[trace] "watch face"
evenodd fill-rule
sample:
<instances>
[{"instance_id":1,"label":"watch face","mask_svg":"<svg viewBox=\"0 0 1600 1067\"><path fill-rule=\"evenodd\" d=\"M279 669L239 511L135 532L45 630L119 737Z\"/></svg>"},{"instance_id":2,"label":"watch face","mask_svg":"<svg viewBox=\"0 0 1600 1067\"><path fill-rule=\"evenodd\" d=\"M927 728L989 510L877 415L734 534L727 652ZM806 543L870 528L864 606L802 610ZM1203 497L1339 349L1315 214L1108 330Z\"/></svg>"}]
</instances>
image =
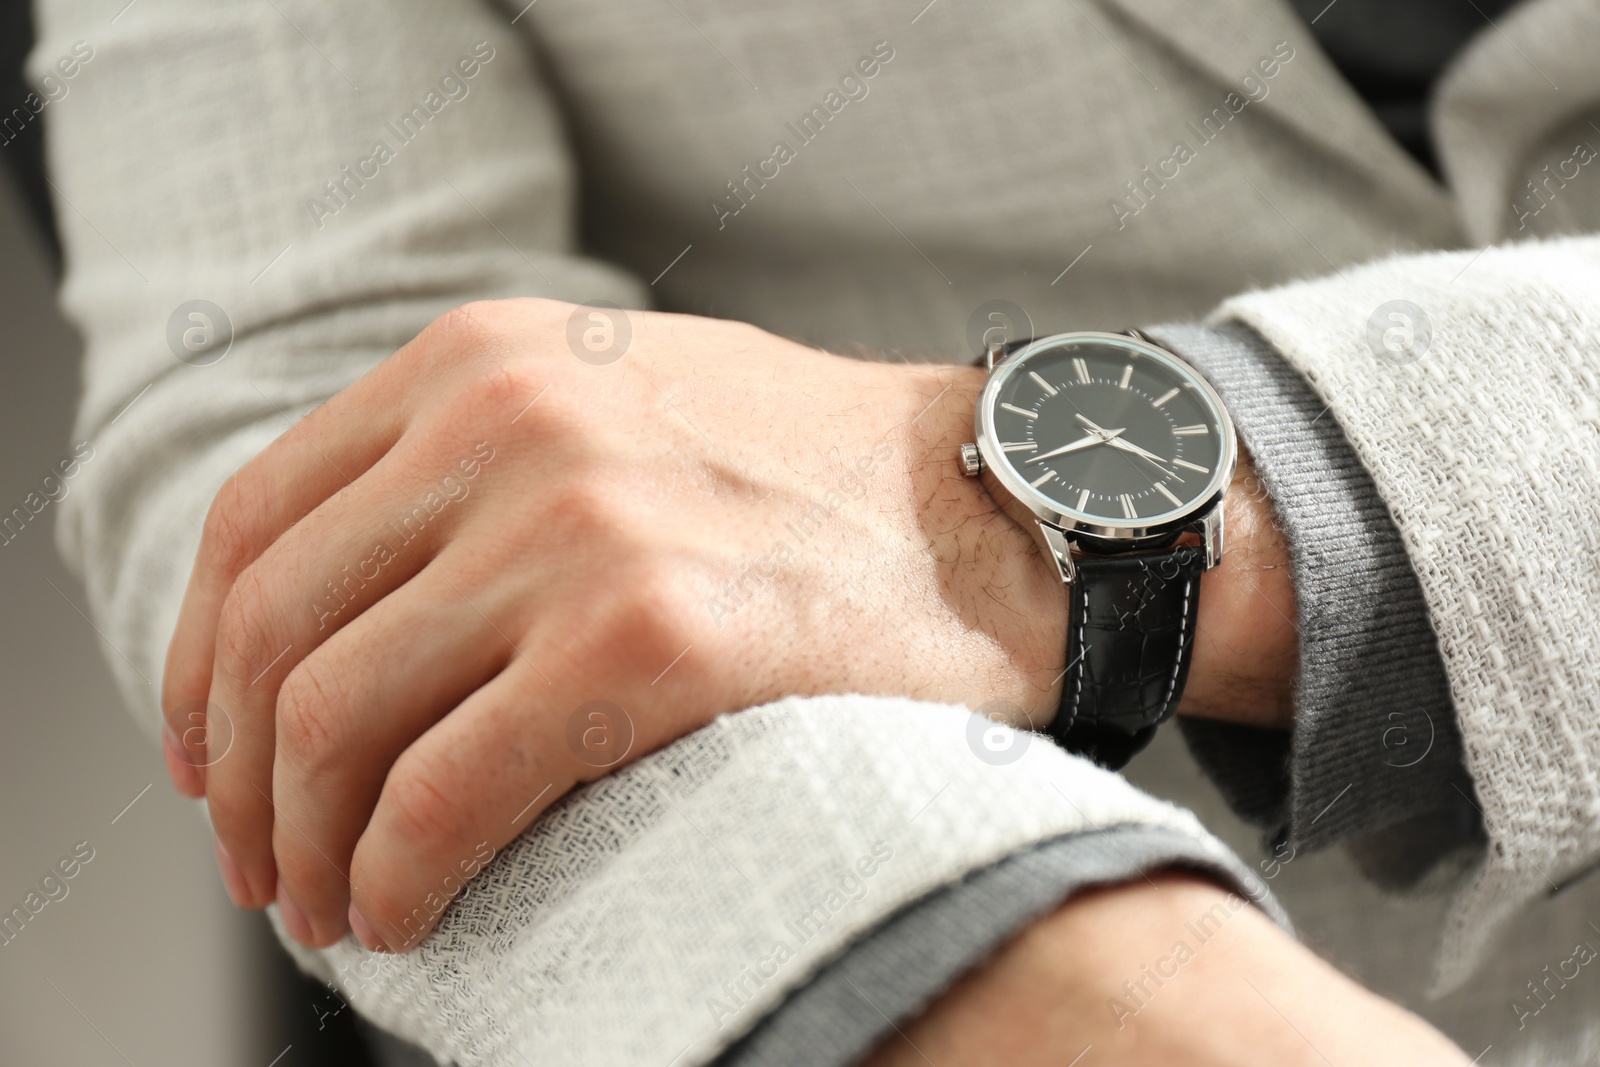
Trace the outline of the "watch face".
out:
<instances>
[{"instance_id":1,"label":"watch face","mask_svg":"<svg viewBox=\"0 0 1600 1067\"><path fill-rule=\"evenodd\" d=\"M989 462L1026 502L1028 486L1046 508L1091 525L1114 527L1149 527L1180 518L1211 498L1229 475L1235 449L1231 426L1212 389L1180 360L1147 343L1111 335L1064 335L1058 339L1046 339L1003 365L986 391Z\"/></svg>"}]
</instances>

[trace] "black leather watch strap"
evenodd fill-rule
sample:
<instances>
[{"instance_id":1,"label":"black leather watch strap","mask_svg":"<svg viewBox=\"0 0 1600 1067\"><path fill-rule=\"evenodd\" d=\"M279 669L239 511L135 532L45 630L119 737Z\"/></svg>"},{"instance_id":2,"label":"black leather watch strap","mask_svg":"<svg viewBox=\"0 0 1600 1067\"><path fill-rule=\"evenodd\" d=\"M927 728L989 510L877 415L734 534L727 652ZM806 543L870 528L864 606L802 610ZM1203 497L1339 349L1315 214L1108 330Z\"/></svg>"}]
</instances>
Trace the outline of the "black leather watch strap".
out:
<instances>
[{"instance_id":1,"label":"black leather watch strap","mask_svg":"<svg viewBox=\"0 0 1600 1067\"><path fill-rule=\"evenodd\" d=\"M1076 574L1069 587L1069 628L1066 671L1061 705L1047 732L1065 747L1113 770L1124 766L1153 736L1158 725L1172 715L1184 687L1192 655L1201 575L1205 568L1205 550L1200 547L1183 547L1157 552L1098 557L1086 555L1075 559Z\"/></svg>"}]
</instances>

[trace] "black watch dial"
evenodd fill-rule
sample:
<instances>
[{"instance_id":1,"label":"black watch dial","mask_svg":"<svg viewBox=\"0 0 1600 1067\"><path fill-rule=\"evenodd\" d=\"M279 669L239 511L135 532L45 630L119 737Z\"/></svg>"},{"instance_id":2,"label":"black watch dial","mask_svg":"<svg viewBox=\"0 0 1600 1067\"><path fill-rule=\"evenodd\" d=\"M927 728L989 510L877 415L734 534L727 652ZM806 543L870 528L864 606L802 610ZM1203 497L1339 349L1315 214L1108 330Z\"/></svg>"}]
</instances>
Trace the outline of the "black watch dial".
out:
<instances>
[{"instance_id":1,"label":"black watch dial","mask_svg":"<svg viewBox=\"0 0 1600 1067\"><path fill-rule=\"evenodd\" d=\"M1162 350L1133 339L1069 336L1026 352L1002 369L988 414L997 461L1057 509L1101 526L1146 527L1181 517L1215 493L1230 453L1231 429L1208 387L1187 366Z\"/></svg>"}]
</instances>

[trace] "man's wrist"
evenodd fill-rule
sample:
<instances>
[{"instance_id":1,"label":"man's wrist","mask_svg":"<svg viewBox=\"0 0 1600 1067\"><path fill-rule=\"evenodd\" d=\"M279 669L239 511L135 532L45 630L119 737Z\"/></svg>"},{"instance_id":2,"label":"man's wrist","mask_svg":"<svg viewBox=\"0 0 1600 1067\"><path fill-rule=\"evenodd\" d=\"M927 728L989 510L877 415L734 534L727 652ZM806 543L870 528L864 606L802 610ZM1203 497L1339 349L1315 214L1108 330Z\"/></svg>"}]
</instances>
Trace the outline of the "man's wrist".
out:
<instances>
[{"instance_id":1,"label":"man's wrist","mask_svg":"<svg viewBox=\"0 0 1600 1067\"><path fill-rule=\"evenodd\" d=\"M914 403L907 428L911 478L920 522L952 605L1003 654L1005 669L978 672L984 686L964 695L945 694L1037 728L1052 719L1059 702L1068 624L1067 592L1036 536L959 467L959 446L973 437L973 412L987 376L981 368L962 366L911 367ZM1289 546L1244 449L1224 506L1227 530L1223 561L1203 577L1194 655L1179 713L1271 728L1288 728L1292 721L1292 692L1299 659Z\"/></svg>"},{"instance_id":2,"label":"man's wrist","mask_svg":"<svg viewBox=\"0 0 1600 1067\"><path fill-rule=\"evenodd\" d=\"M1289 729L1293 720L1293 688L1298 669L1299 647L1290 548L1247 450L1241 445L1238 464L1225 503L1226 542L1222 562L1203 576L1193 662L1177 713L1266 728Z\"/></svg>"},{"instance_id":3,"label":"man's wrist","mask_svg":"<svg viewBox=\"0 0 1600 1067\"><path fill-rule=\"evenodd\" d=\"M1032 530L1021 525L989 495L978 480L965 476L959 466L959 445L972 440L974 411L987 374L977 367L933 365L909 368L917 401L908 430L909 474L921 528L938 567L947 599L973 632L989 642L984 668L966 680L970 693L945 695L1022 726L1041 728L1055 713L1060 694L1067 621L1067 592Z\"/></svg>"}]
</instances>

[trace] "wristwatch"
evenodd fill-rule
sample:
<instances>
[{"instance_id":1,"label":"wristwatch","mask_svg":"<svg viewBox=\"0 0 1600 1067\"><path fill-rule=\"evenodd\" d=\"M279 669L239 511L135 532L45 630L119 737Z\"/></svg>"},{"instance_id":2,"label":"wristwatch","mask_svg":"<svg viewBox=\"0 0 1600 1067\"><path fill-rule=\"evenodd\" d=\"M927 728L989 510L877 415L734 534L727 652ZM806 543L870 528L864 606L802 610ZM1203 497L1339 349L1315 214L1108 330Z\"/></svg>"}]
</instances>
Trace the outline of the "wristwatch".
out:
<instances>
[{"instance_id":1,"label":"wristwatch","mask_svg":"<svg viewBox=\"0 0 1600 1067\"><path fill-rule=\"evenodd\" d=\"M1034 531L1069 591L1068 639L1060 709L1047 730L1061 745L1108 768L1120 768L1146 744L1179 703L1192 655L1201 573L1220 562L1224 543L1223 502L1237 462L1237 433L1217 393L1191 365L1136 331L1121 333L1075 332L989 345L981 360L990 372L975 413L975 442L960 446L964 473L981 478L988 492L1015 520Z\"/></svg>"}]
</instances>

